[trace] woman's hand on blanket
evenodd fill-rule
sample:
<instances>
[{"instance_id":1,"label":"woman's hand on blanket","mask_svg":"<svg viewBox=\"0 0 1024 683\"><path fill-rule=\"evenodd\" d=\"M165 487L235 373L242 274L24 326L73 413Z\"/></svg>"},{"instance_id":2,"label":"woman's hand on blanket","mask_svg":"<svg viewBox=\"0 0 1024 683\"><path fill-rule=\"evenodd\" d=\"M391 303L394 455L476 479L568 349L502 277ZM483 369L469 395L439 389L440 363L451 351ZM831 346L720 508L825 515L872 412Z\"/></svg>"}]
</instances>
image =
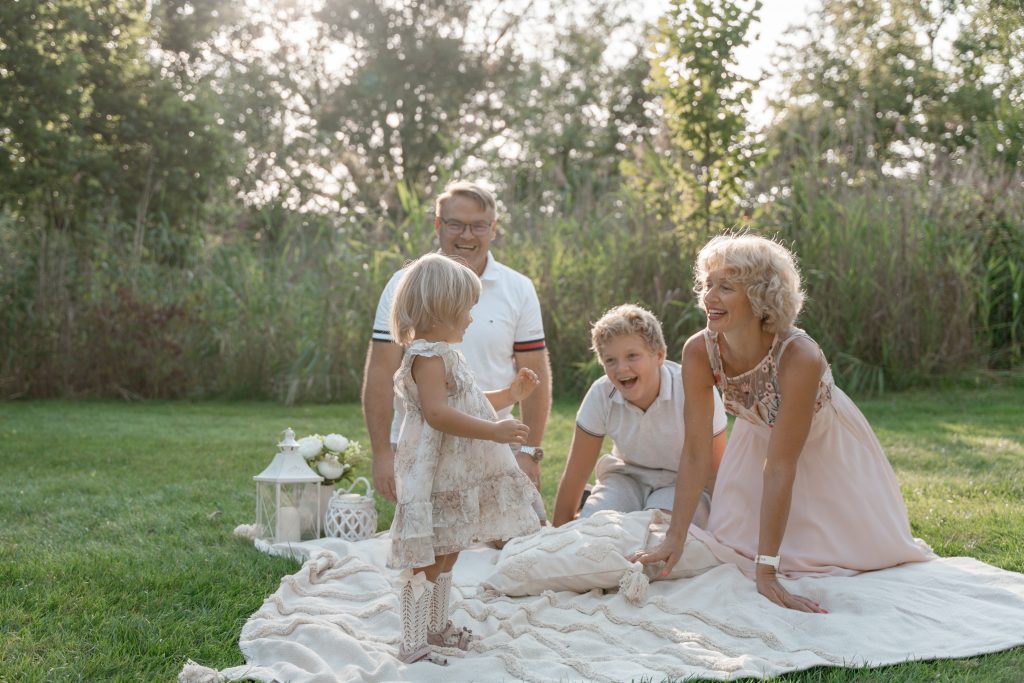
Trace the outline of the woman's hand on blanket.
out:
<instances>
[{"instance_id":1,"label":"woman's hand on blanket","mask_svg":"<svg viewBox=\"0 0 1024 683\"><path fill-rule=\"evenodd\" d=\"M540 383L540 379L534 371L525 367L521 367L516 376L509 386L509 391L513 402L518 402L528 397Z\"/></svg>"},{"instance_id":2,"label":"woman's hand on blanket","mask_svg":"<svg viewBox=\"0 0 1024 683\"><path fill-rule=\"evenodd\" d=\"M779 606L803 612L816 613L829 613L816 602L810 599L790 593L783 587L772 569L758 566L756 580L756 584L758 592Z\"/></svg>"},{"instance_id":3,"label":"woman's hand on blanket","mask_svg":"<svg viewBox=\"0 0 1024 683\"><path fill-rule=\"evenodd\" d=\"M529 434L530 428L520 421L511 418L507 418L494 423L494 434L491 439L499 443L512 444L524 444Z\"/></svg>"},{"instance_id":4,"label":"woman's hand on blanket","mask_svg":"<svg viewBox=\"0 0 1024 683\"><path fill-rule=\"evenodd\" d=\"M639 562L644 565L665 562L660 572L661 577L668 576L681 557L685 544L685 539L675 539L667 536L664 541L657 546L649 550L639 550L626 558L632 562Z\"/></svg>"}]
</instances>

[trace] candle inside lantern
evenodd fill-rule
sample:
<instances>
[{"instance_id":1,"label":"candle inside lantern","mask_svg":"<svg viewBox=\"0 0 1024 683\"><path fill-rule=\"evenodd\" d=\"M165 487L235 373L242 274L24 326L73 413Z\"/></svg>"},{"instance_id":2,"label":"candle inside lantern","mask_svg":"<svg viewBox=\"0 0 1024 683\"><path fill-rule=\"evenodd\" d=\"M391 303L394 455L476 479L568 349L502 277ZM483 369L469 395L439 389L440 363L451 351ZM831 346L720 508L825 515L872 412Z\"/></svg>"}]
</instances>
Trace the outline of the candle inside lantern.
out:
<instances>
[{"instance_id":1,"label":"candle inside lantern","mask_svg":"<svg viewBox=\"0 0 1024 683\"><path fill-rule=\"evenodd\" d=\"M279 509L275 537L275 542L298 542L300 539L300 516L297 508L288 506L284 506Z\"/></svg>"}]
</instances>

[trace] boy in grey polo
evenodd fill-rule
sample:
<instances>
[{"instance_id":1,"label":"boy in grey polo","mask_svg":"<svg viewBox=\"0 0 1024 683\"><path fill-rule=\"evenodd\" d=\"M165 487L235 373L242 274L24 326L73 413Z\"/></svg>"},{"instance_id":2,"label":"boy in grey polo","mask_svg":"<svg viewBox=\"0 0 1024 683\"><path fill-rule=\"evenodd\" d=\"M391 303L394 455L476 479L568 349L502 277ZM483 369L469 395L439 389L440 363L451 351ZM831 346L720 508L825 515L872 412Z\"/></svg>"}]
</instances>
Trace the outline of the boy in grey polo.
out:
<instances>
[{"instance_id":1,"label":"boy in grey polo","mask_svg":"<svg viewBox=\"0 0 1024 683\"><path fill-rule=\"evenodd\" d=\"M605 370L605 376L594 382L579 408L575 432L568 460L560 482L554 508L554 525L558 526L574 519L586 483L596 466L596 484L578 516L587 517L602 509L626 512L658 508L671 512L679 460L684 442L683 410L684 398L680 364L665 360L666 348L660 323L652 313L636 305L628 304L610 309L592 328L593 349ZM714 400L714 449L716 466L724 451L726 422L724 406L716 389ZM706 522L711 497L705 492L704 499L692 522L702 526ZM613 449L598 460L605 436L611 438Z\"/></svg>"}]
</instances>

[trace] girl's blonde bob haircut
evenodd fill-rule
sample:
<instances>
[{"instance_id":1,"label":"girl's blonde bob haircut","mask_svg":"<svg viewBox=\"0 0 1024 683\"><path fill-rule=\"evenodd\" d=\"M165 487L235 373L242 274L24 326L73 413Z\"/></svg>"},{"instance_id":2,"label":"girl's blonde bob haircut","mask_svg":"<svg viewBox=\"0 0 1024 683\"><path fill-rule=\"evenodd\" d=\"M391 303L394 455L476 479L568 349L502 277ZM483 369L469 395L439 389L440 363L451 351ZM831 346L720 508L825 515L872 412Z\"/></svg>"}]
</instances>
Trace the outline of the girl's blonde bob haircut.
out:
<instances>
[{"instance_id":1,"label":"girl's blonde bob haircut","mask_svg":"<svg viewBox=\"0 0 1024 683\"><path fill-rule=\"evenodd\" d=\"M744 287L754 314L761 319L765 331L774 333L786 330L793 326L802 307L805 297L798 268L793 254L784 246L767 238L750 234L717 236L705 245L698 254L695 269L695 290L702 306L707 287L707 278L711 272L721 269L726 271L730 279Z\"/></svg>"},{"instance_id":2,"label":"girl's blonde bob haircut","mask_svg":"<svg viewBox=\"0 0 1024 683\"><path fill-rule=\"evenodd\" d=\"M654 353L665 352L667 349L661 325L656 316L648 310L635 304L624 304L609 309L592 327L592 348L600 361L603 347L614 338L634 334L640 337Z\"/></svg>"},{"instance_id":3,"label":"girl's blonde bob haircut","mask_svg":"<svg viewBox=\"0 0 1024 683\"><path fill-rule=\"evenodd\" d=\"M441 254L432 253L423 256L408 265L397 287L391 309L390 322L390 331L395 342L407 347L417 336L437 325L455 325L462 314L470 310L478 300L481 289L480 279L469 267Z\"/></svg>"}]
</instances>

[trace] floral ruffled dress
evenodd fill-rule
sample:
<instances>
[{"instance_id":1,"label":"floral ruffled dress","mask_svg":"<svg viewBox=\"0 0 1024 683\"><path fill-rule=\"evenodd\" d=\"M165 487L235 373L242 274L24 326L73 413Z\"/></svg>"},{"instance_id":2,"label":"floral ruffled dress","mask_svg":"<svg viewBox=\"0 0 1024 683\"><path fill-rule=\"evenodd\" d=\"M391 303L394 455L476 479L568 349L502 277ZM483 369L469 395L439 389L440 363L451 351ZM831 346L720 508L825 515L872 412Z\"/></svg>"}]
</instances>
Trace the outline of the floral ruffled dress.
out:
<instances>
[{"instance_id":1,"label":"floral ruffled dress","mask_svg":"<svg viewBox=\"0 0 1024 683\"><path fill-rule=\"evenodd\" d=\"M780 552L780 573L790 577L853 574L936 557L925 543L912 536L902 495L896 477L871 427L854 403L835 385L828 365L820 378L811 426L797 465L790 512ZM732 378L724 374L717 334L705 329L705 339L714 377L728 413L737 416L717 477L707 530L691 527L691 532L707 544L718 559L735 564L745 573L753 577L753 558L757 553L764 468L769 442L781 401L778 373L779 362L788 344L799 337L810 338L803 330L793 329L776 336L766 357L754 369Z\"/></svg>"},{"instance_id":2,"label":"floral ruffled dress","mask_svg":"<svg viewBox=\"0 0 1024 683\"><path fill-rule=\"evenodd\" d=\"M491 404L477 385L463 355L447 343L416 340L407 349L401 365L394 378L396 395L404 402L407 412L400 432L395 459L395 472L398 503L390 532L392 543L388 566L397 570L434 564L435 556L461 551L476 543L525 535L539 528L538 518L532 507L534 488L527 476L519 469L509 446L490 441L455 436L433 429L424 419L416 385L411 375L412 362L416 356L438 356L444 361L449 405L471 416L492 421L498 418Z\"/></svg>"}]
</instances>

